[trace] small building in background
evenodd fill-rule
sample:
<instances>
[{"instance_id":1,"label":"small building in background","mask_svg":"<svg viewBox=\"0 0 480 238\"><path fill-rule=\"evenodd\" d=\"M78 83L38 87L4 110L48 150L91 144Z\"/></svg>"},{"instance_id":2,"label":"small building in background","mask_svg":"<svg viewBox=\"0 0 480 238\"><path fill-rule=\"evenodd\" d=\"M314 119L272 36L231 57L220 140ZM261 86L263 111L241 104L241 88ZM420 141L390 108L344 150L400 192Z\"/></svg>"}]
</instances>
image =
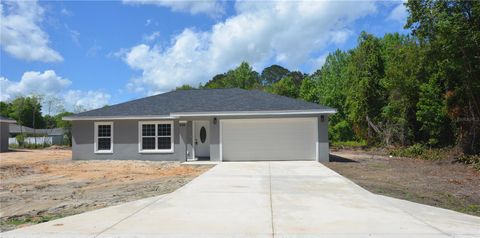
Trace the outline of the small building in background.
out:
<instances>
[{"instance_id":1,"label":"small building in background","mask_svg":"<svg viewBox=\"0 0 480 238\"><path fill-rule=\"evenodd\" d=\"M18 145L17 136L21 134L25 135L24 142L28 144L38 144L61 145L65 145L65 132L63 128L39 129L35 129L28 127L15 124L9 124L9 136L10 134L9 144L14 145Z\"/></svg>"},{"instance_id":2,"label":"small building in background","mask_svg":"<svg viewBox=\"0 0 480 238\"><path fill-rule=\"evenodd\" d=\"M0 152L4 152L8 151L9 141L9 125L12 123L16 123L16 121L12 119L6 117L0 116Z\"/></svg>"}]
</instances>

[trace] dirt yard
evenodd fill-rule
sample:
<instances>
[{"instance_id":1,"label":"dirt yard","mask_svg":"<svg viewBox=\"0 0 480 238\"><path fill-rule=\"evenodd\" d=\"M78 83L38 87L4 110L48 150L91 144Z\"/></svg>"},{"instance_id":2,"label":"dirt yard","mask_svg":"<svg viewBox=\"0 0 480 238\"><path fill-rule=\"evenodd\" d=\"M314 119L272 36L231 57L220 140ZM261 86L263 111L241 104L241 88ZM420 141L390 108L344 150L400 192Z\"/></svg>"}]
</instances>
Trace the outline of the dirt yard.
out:
<instances>
[{"instance_id":1,"label":"dirt yard","mask_svg":"<svg viewBox=\"0 0 480 238\"><path fill-rule=\"evenodd\" d=\"M4 231L27 225L46 221L91 210L152 196L169 193L184 185L213 166L207 165L182 165L176 162L119 161L71 161L71 150L53 149L43 150L25 150L0 154L0 230Z\"/></svg>"},{"instance_id":2,"label":"dirt yard","mask_svg":"<svg viewBox=\"0 0 480 238\"><path fill-rule=\"evenodd\" d=\"M363 151L344 150L332 151L333 158L333 162L323 164L339 173L371 192L434 206L445 208L478 216L480 216L480 171L462 164L460 164L445 160L441 161L430 161L417 159L393 157L377 155Z\"/></svg>"}]
</instances>

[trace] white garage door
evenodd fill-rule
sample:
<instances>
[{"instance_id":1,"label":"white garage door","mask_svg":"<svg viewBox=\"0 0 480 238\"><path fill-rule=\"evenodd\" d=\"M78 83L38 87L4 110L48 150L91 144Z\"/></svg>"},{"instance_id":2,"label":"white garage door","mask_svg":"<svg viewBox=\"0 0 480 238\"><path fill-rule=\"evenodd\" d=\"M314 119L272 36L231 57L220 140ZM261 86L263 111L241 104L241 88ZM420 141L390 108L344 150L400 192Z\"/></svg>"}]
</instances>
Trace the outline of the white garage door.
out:
<instances>
[{"instance_id":1,"label":"white garage door","mask_svg":"<svg viewBox=\"0 0 480 238\"><path fill-rule=\"evenodd\" d=\"M282 118L280 119L235 119L221 120L222 126L222 151L223 161L237 161L280 160L316 160L317 118Z\"/></svg>"}]
</instances>

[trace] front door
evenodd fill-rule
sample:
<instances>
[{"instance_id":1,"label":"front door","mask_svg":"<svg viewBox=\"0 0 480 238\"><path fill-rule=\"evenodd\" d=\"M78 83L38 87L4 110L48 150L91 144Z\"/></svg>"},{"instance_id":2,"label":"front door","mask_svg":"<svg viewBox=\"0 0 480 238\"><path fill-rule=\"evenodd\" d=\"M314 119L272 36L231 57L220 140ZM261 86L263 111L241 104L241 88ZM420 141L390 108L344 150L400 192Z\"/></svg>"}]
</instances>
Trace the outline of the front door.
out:
<instances>
[{"instance_id":1,"label":"front door","mask_svg":"<svg viewBox=\"0 0 480 238\"><path fill-rule=\"evenodd\" d=\"M205 158L210 157L210 138L209 121L195 121L194 124L194 128L195 134L194 138L195 150L195 157L200 158Z\"/></svg>"}]
</instances>

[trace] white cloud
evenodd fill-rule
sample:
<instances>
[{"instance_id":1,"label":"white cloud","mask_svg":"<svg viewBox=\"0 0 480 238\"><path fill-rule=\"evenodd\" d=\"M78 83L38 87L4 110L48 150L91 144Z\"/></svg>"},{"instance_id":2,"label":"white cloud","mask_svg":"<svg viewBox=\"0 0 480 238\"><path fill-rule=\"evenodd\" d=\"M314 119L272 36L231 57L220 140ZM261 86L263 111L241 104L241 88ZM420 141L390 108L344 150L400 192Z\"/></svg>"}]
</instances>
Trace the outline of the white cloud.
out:
<instances>
[{"instance_id":1,"label":"white cloud","mask_svg":"<svg viewBox=\"0 0 480 238\"><path fill-rule=\"evenodd\" d=\"M388 17L389 20L397 21L401 23L405 23L407 18L408 14L407 10L404 4L404 2L401 2L393 9Z\"/></svg>"},{"instance_id":2,"label":"white cloud","mask_svg":"<svg viewBox=\"0 0 480 238\"><path fill-rule=\"evenodd\" d=\"M62 61L63 59L59 53L49 47L49 37L39 26L43 19L43 14L44 10L38 5L36 1L17 1L19 2L2 1L0 4L0 44L3 50L15 57L21 59L33 61L54 62Z\"/></svg>"},{"instance_id":3,"label":"white cloud","mask_svg":"<svg viewBox=\"0 0 480 238\"><path fill-rule=\"evenodd\" d=\"M132 80L126 87L133 91L151 93L167 91L177 86L187 83L193 85L209 80L214 74L224 72L230 68L237 66L241 61L245 60L253 64L255 68L261 68L272 62L284 65L290 68L297 68L301 65L311 64L311 55L322 53L328 44L341 44L352 34L350 28L355 20L377 11L375 2L362 2L338 1L334 2L324 1L288 1L270 2L244 1L235 3L236 15L216 24L208 31L197 31L193 29L186 29L173 38L170 45L162 47L157 44L140 44L128 49L122 49L119 54L130 67L141 71L142 75Z\"/></svg>"},{"instance_id":4,"label":"white cloud","mask_svg":"<svg viewBox=\"0 0 480 238\"><path fill-rule=\"evenodd\" d=\"M142 37L144 41L148 43L153 42L159 37L160 37L160 32L156 31L154 32L149 35L145 35Z\"/></svg>"},{"instance_id":5,"label":"white cloud","mask_svg":"<svg viewBox=\"0 0 480 238\"><path fill-rule=\"evenodd\" d=\"M212 16L218 16L224 14L224 4L219 1L213 0L191 1L193 0L123 0L123 3L130 4L157 5L157 6L170 8L172 11L181 12L187 12L191 14L206 14Z\"/></svg>"},{"instance_id":6,"label":"white cloud","mask_svg":"<svg viewBox=\"0 0 480 238\"><path fill-rule=\"evenodd\" d=\"M66 8L62 8L61 10L61 14L65 16L73 16L73 13L67 9Z\"/></svg>"},{"instance_id":7,"label":"white cloud","mask_svg":"<svg viewBox=\"0 0 480 238\"><path fill-rule=\"evenodd\" d=\"M348 39L353 33L354 32L348 29L344 29L346 30L341 30L333 31L331 32L332 36L332 42L333 42L338 45L340 45L346 42Z\"/></svg>"},{"instance_id":8,"label":"white cloud","mask_svg":"<svg viewBox=\"0 0 480 238\"><path fill-rule=\"evenodd\" d=\"M110 98L109 94L99 91L90 91L70 90L68 89L72 83L70 80L59 76L52 70L47 70L43 72L31 71L24 73L19 81L11 81L4 77L0 77L0 101L7 101L19 96L38 95L49 97L56 97L61 99L64 107L68 110L72 110L78 107L81 107L85 109L94 109L108 104Z\"/></svg>"},{"instance_id":9,"label":"white cloud","mask_svg":"<svg viewBox=\"0 0 480 238\"><path fill-rule=\"evenodd\" d=\"M98 91L88 91L74 90L70 90L63 96L66 100L66 107L74 111L80 111L93 109L102 107L108 104L111 96L106 93Z\"/></svg>"},{"instance_id":10,"label":"white cloud","mask_svg":"<svg viewBox=\"0 0 480 238\"><path fill-rule=\"evenodd\" d=\"M97 41L94 41L94 44L87 50L86 55L86 56L90 57L94 57L98 55L97 54L104 48L98 44Z\"/></svg>"},{"instance_id":11,"label":"white cloud","mask_svg":"<svg viewBox=\"0 0 480 238\"><path fill-rule=\"evenodd\" d=\"M80 33L77 31L72 29L66 24L64 24L64 26L70 35L71 38L74 43L78 46L80 45L79 36L80 38Z\"/></svg>"},{"instance_id":12,"label":"white cloud","mask_svg":"<svg viewBox=\"0 0 480 238\"><path fill-rule=\"evenodd\" d=\"M68 87L71 83L71 81L67 79L62 78L56 74L53 70L47 70L42 73L34 71L25 72L19 82L10 81L4 77L0 77L1 87L1 94L0 99L3 101L7 100L12 99L17 96L25 95L38 94L57 94Z\"/></svg>"}]
</instances>

